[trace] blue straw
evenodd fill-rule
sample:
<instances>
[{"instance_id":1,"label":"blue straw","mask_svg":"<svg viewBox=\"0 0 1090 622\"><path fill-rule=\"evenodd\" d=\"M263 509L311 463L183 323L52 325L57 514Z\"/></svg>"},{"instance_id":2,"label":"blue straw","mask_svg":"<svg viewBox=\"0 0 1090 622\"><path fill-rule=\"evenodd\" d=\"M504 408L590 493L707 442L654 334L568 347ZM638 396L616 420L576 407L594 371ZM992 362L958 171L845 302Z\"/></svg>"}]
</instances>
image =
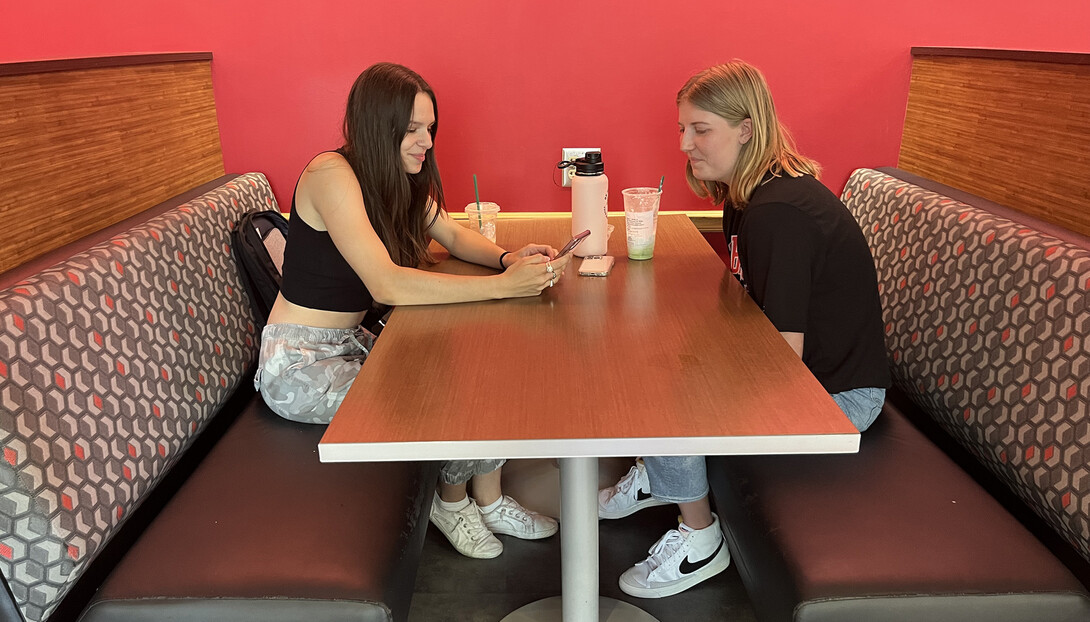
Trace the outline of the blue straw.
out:
<instances>
[{"instance_id":1,"label":"blue straw","mask_svg":"<svg viewBox=\"0 0 1090 622\"><path fill-rule=\"evenodd\" d=\"M658 188L658 192L661 193L663 187L665 176L663 175L660 179L660 183Z\"/></svg>"}]
</instances>

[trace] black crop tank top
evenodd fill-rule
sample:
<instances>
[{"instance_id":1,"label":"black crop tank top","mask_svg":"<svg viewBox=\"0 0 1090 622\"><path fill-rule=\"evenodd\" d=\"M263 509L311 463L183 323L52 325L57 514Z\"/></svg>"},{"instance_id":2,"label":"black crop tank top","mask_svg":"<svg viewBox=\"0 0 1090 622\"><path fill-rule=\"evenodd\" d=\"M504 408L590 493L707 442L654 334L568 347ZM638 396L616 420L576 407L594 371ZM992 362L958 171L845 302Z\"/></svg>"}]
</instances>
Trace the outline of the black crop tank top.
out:
<instances>
[{"instance_id":1,"label":"black crop tank top","mask_svg":"<svg viewBox=\"0 0 1090 622\"><path fill-rule=\"evenodd\" d=\"M294 189L293 191L289 228L284 254L281 294L289 301L297 305L314 309L337 312L358 312L370 310L374 299L362 281L336 248L328 232L315 230L297 215Z\"/></svg>"}]
</instances>

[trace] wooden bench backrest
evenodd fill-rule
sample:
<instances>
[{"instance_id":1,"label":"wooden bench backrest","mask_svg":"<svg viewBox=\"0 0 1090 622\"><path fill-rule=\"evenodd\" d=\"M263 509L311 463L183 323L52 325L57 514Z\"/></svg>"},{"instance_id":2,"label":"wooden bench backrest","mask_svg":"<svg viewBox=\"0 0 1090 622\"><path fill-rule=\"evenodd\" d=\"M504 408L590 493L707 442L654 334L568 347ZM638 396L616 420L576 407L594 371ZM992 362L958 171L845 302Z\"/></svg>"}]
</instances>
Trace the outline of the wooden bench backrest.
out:
<instances>
[{"instance_id":1,"label":"wooden bench backrest","mask_svg":"<svg viewBox=\"0 0 1090 622\"><path fill-rule=\"evenodd\" d=\"M1085 235L1090 235L1090 54L1030 52L944 48L913 48L912 74L898 167L920 176L951 186Z\"/></svg>"},{"instance_id":2,"label":"wooden bench backrest","mask_svg":"<svg viewBox=\"0 0 1090 622\"><path fill-rule=\"evenodd\" d=\"M224 169L211 78L211 53L193 53L0 64L0 168L0 222L4 223L3 247L0 255L1 273L96 230L101 229L224 174Z\"/></svg>"}]
</instances>

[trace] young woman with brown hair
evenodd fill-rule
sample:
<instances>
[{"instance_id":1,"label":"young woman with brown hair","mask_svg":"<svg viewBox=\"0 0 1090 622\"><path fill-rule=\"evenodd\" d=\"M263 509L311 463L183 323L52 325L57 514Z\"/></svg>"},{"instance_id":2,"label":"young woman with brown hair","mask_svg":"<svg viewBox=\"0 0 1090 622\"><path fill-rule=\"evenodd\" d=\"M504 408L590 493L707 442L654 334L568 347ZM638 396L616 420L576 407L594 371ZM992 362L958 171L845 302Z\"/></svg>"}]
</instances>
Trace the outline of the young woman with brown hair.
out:
<instances>
[{"instance_id":1,"label":"young woman with brown hair","mask_svg":"<svg viewBox=\"0 0 1090 622\"><path fill-rule=\"evenodd\" d=\"M454 223L444 209L444 196L432 148L439 123L435 93L417 73L397 64L381 63L364 70L351 89L344 124L344 145L335 151L321 153L308 163L294 190L283 268L283 283L262 335L260 358L255 384L270 408L284 418L307 423L329 423L361 368L375 337L359 325L373 301L388 305L440 304L537 295L560 279L571 257L556 258L556 249L535 243L509 253L477 233ZM556 520L529 511L500 491L500 460L449 461L444 466L430 517L461 554L488 559L503 552L496 533L531 539L549 537L557 531ZM491 276L458 276L419 270L420 263L433 261L428 252L429 237L443 246L456 258L497 269ZM474 499L467 497L467 484L472 479Z\"/></svg>"}]
</instances>

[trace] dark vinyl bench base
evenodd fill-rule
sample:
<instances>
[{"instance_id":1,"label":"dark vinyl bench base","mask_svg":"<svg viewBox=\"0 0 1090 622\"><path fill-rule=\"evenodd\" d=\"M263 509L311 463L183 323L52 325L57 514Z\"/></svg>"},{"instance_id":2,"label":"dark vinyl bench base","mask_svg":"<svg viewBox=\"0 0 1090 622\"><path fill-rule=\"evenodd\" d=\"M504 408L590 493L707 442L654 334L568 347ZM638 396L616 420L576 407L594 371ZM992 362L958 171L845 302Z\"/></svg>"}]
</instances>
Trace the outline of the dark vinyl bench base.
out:
<instances>
[{"instance_id":1,"label":"dark vinyl bench base","mask_svg":"<svg viewBox=\"0 0 1090 622\"><path fill-rule=\"evenodd\" d=\"M80 620L86 622L146 619L195 620L403 620L407 617L439 464L433 462L320 464L316 447L326 427L288 422L274 414L255 396L112 573Z\"/></svg>"},{"instance_id":2,"label":"dark vinyl bench base","mask_svg":"<svg viewBox=\"0 0 1090 622\"><path fill-rule=\"evenodd\" d=\"M762 621L825 622L880 621L1090 621L1090 595L1069 570L1001 505L916 428L900 411L888 404L874 426L862 435L860 453L848 455L709 457L708 468L713 498L723 523L734 560Z\"/></svg>"},{"instance_id":3,"label":"dark vinyl bench base","mask_svg":"<svg viewBox=\"0 0 1090 622\"><path fill-rule=\"evenodd\" d=\"M384 622L393 618L389 609L379 602L357 602L330 600L269 599L219 599L207 598L185 599L161 599L146 599L116 600L96 605L93 616L84 620L109 620L113 622L143 622L168 620L172 622L204 622L219 621L242 622L296 622L305 621L338 622Z\"/></svg>"}]
</instances>

